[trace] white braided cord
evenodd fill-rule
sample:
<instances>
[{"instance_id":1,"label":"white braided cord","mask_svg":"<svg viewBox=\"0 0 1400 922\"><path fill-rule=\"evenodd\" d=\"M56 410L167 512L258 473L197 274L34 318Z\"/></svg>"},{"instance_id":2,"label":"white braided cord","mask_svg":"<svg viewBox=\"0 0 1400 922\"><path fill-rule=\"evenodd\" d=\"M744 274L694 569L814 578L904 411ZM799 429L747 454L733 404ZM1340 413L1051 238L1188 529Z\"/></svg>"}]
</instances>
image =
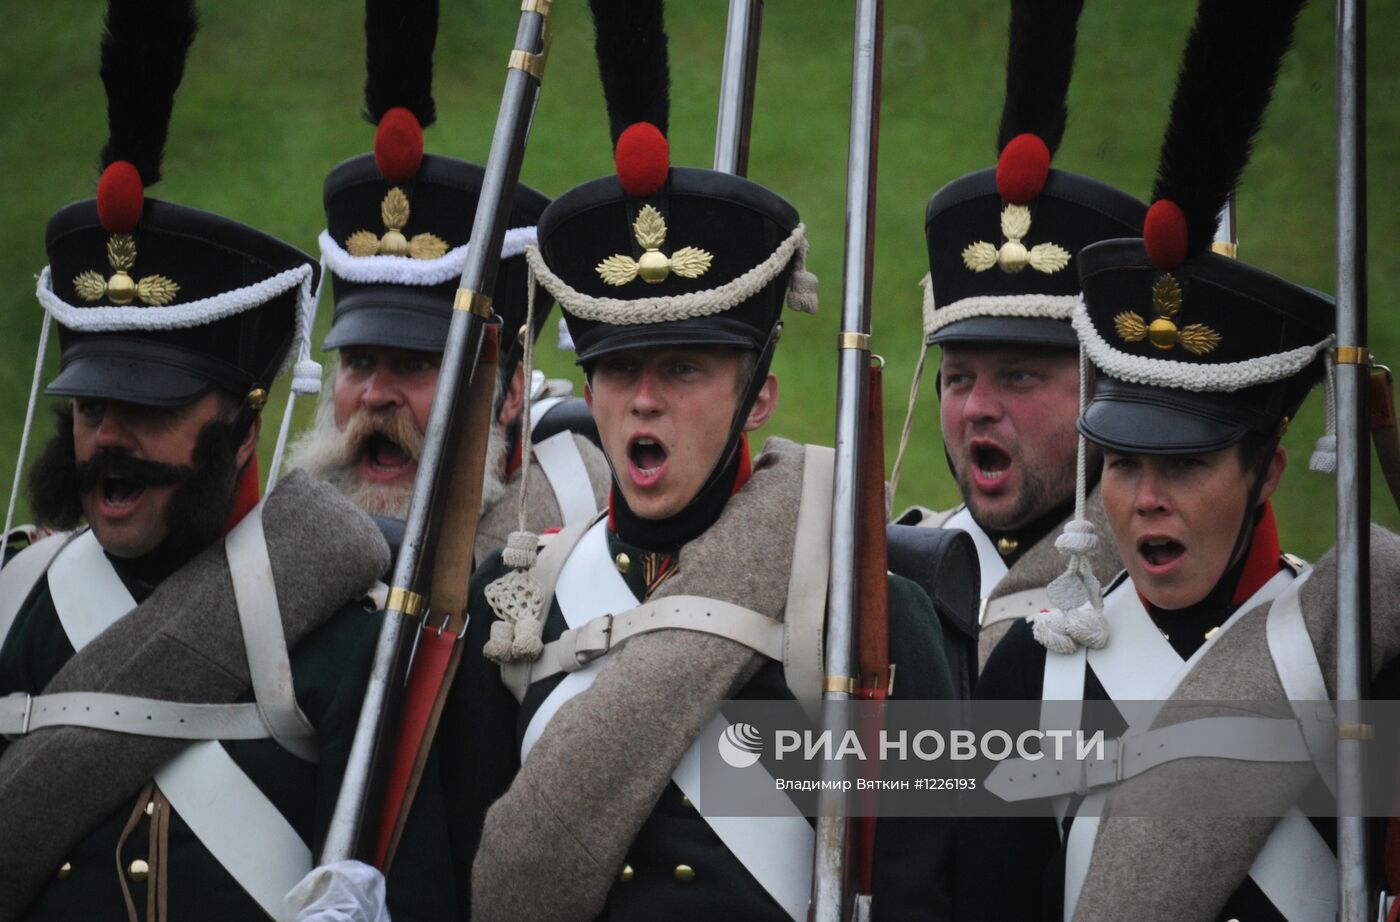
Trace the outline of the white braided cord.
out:
<instances>
[{"instance_id":1,"label":"white braided cord","mask_svg":"<svg viewBox=\"0 0 1400 922\"><path fill-rule=\"evenodd\" d=\"M969 319L987 317L1033 318L1059 320L1070 319L1079 300L1079 295L1022 294L1018 295L986 295L966 297L939 309L935 304L931 274L927 272L920 282L923 289L923 325L925 337L950 324Z\"/></svg>"},{"instance_id":2,"label":"white braided cord","mask_svg":"<svg viewBox=\"0 0 1400 922\"><path fill-rule=\"evenodd\" d=\"M409 256L376 255L363 257L353 256L331 237L329 231L323 230L318 238L323 261L338 278L358 284L387 284L433 286L458 278L462 275L470 249L470 242L460 245L434 260L416 259ZM509 228L505 234L500 258L504 260L520 255L537 241L536 226Z\"/></svg>"},{"instance_id":3,"label":"white braided cord","mask_svg":"<svg viewBox=\"0 0 1400 922\"><path fill-rule=\"evenodd\" d=\"M1254 385L1278 381L1295 375L1313 361L1318 353L1333 345L1334 337L1330 336L1314 344L1283 352L1231 363L1199 364L1135 356L1116 350L1098 333L1082 301L1073 314L1072 324L1089 357L1095 366L1112 378L1131 383L1201 392L1234 392Z\"/></svg>"},{"instance_id":4,"label":"white braided cord","mask_svg":"<svg viewBox=\"0 0 1400 922\"><path fill-rule=\"evenodd\" d=\"M316 288L309 298L303 298L297 308L297 345L295 351L297 357L293 369L293 376L268 475L264 489L266 494L272 491L278 480L298 396L305 394L316 394L320 393L322 369L321 365L311 358L311 344L322 291L326 282L326 265L324 255L321 262L319 280Z\"/></svg>"},{"instance_id":5,"label":"white braided cord","mask_svg":"<svg viewBox=\"0 0 1400 922\"><path fill-rule=\"evenodd\" d=\"M667 322L715 315L731 309L754 296L782 272L805 243L805 224L799 224L765 261L717 288L677 295L634 299L601 298L585 295L570 286L550 270L537 247L530 246L525 249L526 258L538 282L570 313L583 319L613 325L635 325Z\"/></svg>"},{"instance_id":6,"label":"white braided cord","mask_svg":"<svg viewBox=\"0 0 1400 922\"><path fill-rule=\"evenodd\" d=\"M41 271L36 289L36 297L43 308L59 323L71 330L81 332L153 331L192 328L209 324L260 306L299 285L303 287L303 298L309 298L314 268L310 263L303 263L257 283L194 301L160 307L135 306L73 306L59 298L52 289L51 269L47 266Z\"/></svg>"},{"instance_id":7,"label":"white braided cord","mask_svg":"<svg viewBox=\"0 0 1400 922\"><path fill-rule=\"evenodd\" d=\"M3 565L10 532L13 526L13 522L24 463L32 430L32 425L37 402L37 397L52 320L47 313L42 324L35 362L27 410L16 464L16 468L6 514L3 533L0 533L0 565Z\"/></svg>"}]
</instances>

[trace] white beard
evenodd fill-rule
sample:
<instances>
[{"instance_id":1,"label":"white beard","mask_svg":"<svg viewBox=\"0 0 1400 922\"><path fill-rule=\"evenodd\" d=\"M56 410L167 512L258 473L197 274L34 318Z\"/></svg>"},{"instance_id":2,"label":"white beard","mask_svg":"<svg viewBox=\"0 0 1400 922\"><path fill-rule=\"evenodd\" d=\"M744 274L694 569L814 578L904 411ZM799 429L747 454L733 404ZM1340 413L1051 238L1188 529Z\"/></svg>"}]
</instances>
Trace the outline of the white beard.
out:
<instances>
[{"instance_id":1,"label":"white beard","mask_svg":"<svg viewBox=\"0 0 1400 922\"><path fill-rule=\"evenodd\" d=\"M351 444L345 430L336 427L333 390L328 387L319 392L314 423L289 446L287 467L302 469L327 481L368 514L406 520L412 495L413 480L389 484L365 482L359 472L361 445ZM499 502L506 493L507 485L504 479L506 439L504 426L496 420L489 429L482 499L482 513Z\"/></svg>"}]
</instances>

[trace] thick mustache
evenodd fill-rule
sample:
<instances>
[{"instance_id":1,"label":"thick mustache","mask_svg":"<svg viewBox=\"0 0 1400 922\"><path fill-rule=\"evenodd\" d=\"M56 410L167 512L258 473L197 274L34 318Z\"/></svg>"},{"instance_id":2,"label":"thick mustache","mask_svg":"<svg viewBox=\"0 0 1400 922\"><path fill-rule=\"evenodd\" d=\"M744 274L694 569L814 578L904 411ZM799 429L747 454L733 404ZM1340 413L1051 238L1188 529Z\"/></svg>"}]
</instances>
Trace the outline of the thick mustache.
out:
<instances>
[{"instance_id":1,"label":"thick mustache","mask_svg":"<svg viewBox=\"0 0 1400 922\"><path fill-rule=\"evenodd\" d=\"M92 459L75 464L75 474L81 494L95 490L102 478L113 477L132 481L145 486L159 486L186 482L196 474L192 467L137 458L125 452L102 449Z\"/></svg>"},{"instance_id":2,"label":"thick mustache","mask_svg":"<svg viewBox=\"0 0 1400 922\"><path fill-rule=\"evenodd\" d=\"M364 449L365 444L374 436L381 435L396 443L414 461L418 460L422 452L423 436L411 422L396 412L372 412L362 411L351 417L347 424L344 436L344 442L352 458Z\"/></svg>"}]
</instances>

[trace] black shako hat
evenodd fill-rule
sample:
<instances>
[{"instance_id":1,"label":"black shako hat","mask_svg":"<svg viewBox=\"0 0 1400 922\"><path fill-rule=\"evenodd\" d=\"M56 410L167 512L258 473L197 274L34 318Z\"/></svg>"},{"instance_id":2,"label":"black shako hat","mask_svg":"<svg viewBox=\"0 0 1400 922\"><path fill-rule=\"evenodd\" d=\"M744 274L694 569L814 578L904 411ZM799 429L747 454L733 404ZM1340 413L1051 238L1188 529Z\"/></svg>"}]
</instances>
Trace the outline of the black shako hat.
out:
<instances>
[{"instance_id":1,"label":"black shako hat","mask_svg":"<svg viewBox=\"0 0 1400 922\"><path fill-rule=\"evenodd\" d=\"M388 0L368 0L366 7L367 73L365 88L366 118L377 127L373 153L354 157L336 166L326 178L323 195L327 224L319 243L331 278L334 306L332 325L322 348L330 350L353 346L383 346L433 352L445 349L458 283L465 265L484 169L474 163L424 153L423 130L436 121L432 91L432 60L438 21L436 0L406 5ZM549 199L522 184L517 184L492 299L501 320L502 369L513 368L524 349L518 335L526 314L528 284L523 249L535 241L534 227ZM533 333L538 337L553 302L537 290Z\"/></svg>"},{"instance_id":2,"label":"black shako hat","mask_svg":"<svg viewBox=\"0 0 1400 922\"><path fill-rule=\"evenodd\" d=\"M934 195L927 208L925 226L930 269L925 285L924 332L926 345L953 343L1017 344L1073 348L1078 344L1068 322L1079 294L1074 259L1083 247L1099 240L1136 234L1147 207L1135 198L1088 177L1049 168L1050 161L1063 136L1067 116L1066 97L1073 66L1077 24L1084 0L1012 0L1005 100L998 137L999 165L955 179Z\"/></svg>"},{"instance_id":3,"label":"black shako hat","mask_svg":"<svg viewBox=\"0 0 1400 922\"><path fill-rule=\"evenodd\" d=\"M340 163L326 178L324 196L327 226L322 242L334 298L333 321L322 348L330 350L353 346L383 346L434 352L445 349L457 289L465 261L484 170L476 164L444 156L423 155L418 169L407 181L388 182L371 154L365 154ZM534 227L550 199L520 183L515 189L507 234L493 294L493 307L502 319L501 341L519 358L517 337L525 316L528 286L523 246L534 239ZM367 251L371 245L380 250L384 236L396 231L410 249L399 256ZM549 296L540 292L535 301L534 332L537 337L552 306Z\"/></svg>"},{"instance_id":4,"label":"black shako hat","mask_svg":"<svg viewBox=\"0 0 1400 922\"><path fill-rule=\"evenodd\" d=\"M1073 323L1100 377L1077 426L1086 439L1115 451L1145 454L1205 453L1233 445L1250 433L1278 437L1325 370L1325 355L1335 327L1333 299L1211 250L1218 216L1238 183L1289 44L1300 2L1202 0L1187 44L1163 147L1152 205L1140 239L1107 241L1084 249L1078 262L1084 302Z\"/></svg>"},{"instance_id":5,"label":"black shako hat","mask_svg":"<svg viewBox=\"0 0 1400 922\"><path fill-rule=\"evenodd\" d=\"M614 146L616 174L578 186L551 203L539 221L539 250L526 250L532 273L560 304L581 365L623 349L710 345L754 350L761 354L759 379L766 375L785 297L795 310L816 310L815 277L805 270L806 234L795 209L778 195L744 178L709 170L671 167L666 136L669 114L669 73L662 4L656 0L591 0L597 53Z\"/></svg>"},{"instance_id":6,"label":"black shako hat","mask_svg":"<svg viewBox=\"0 0 1400 922\"><path fill-rule=\"evenodd\" d=\"M174 96L197 25L191 0L114 0L109 5L101 53L101 75L108 94L109 140L102 154L103 172L96 199L67 205L50 219L45 239L49 265L41 275L37 294L42 305L57 322L61 347L60 372L45 390L50 395L112 399L153 406L183 406L217 386L258 409L284 365L315 281L316 265L305 253L255 229L211 213L145 198L145 187L157 182Z\"/></svg>"},{"instance_id":7,"label":"black shako hat","mask_svg":"<svg viewBox=\"0 0 1400 922\"><path fill-rule=\"evenodd\" d=\"M756 183L723 172L670 167L663 187L644 195L632 195L616 175L583 184L560 197L546 209L538 227L544 264L558 282L546 282L560 302L581 363L586 365L604 354L628 349L710 345L763 351L778 322L794 268L794 256L804 244L797 213L785 200Z\"/></svg>"}]
</instances>

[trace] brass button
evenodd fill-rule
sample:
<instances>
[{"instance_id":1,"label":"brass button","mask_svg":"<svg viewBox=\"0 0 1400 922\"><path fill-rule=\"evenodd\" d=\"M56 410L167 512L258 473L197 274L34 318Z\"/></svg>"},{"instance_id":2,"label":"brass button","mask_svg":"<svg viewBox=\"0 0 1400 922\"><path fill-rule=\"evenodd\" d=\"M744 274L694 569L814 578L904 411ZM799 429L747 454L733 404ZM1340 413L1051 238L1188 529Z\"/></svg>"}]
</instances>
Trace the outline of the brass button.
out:
<instances>
[{"instance_id":1,"label":"brass button","mask_svg":"<svg viewBox=\"0 0 1400 922\"><path fill-rule=\"evenodd\" d=\"M997 540L997 549L1000 554L1004 555L1008 555L1016 552L1019 546L1018 540L1010 537L1003 537Z\"/></svg>"},{"instance_id":2,"label":"brass button","mask_svg":"<svg viewBox=\"0 0 1400 922\"><path fill-rule=\"evenodd\" d=\"M149 877L149 866L146 860L140 859L136 859L131 862L126 870L128 875L134 882L143 882Z\"/></svg>"},{"instance_id":3,"label":"brass button","mask_svg":"<svg viewBox=\"0 0 1400 922\"><path fill-rule=\"evenodd\" d=\"M630 568L631 561L629 556L624 552L617 554L615 558L615 565L620 573L626 574Z\"/></svg>"},{"instance_id":4,"label":"brass button","mask_svg":"<svg viewBox=\"0 0 1400 922\"><path fill-rule=\"evenodd\" d=\"M635 876L635 872L630 864L625 864L618 876L619 882L624 883L632 881Z\"/></svg>"},{"instance_id":5,"label":"brass button","mask_svg":"<svg viewBox=\"0 0 1400 922\"><path fill-rule=\"evenodd\" d=\"M691 866L684 864L679 864L674 870L674 875L676 880L682 883L688 883L694 880L696 874L694 870Z\"/></svg>"},{"instance_id":6,"label":"brass button","mask_svg":"<svg viewBox=\"0 0 1400 922\"><path fill-rule=\"evenodd\" d=\"M57 879L61 880L67 877L71 874L72 870L71 862L64 862L58 870L56 876Z\"/></svg>"},{"instance_id":7,"label":"brass button","mask_svg":"<svg viewBox=\"0 0 1400 922\"><path fill-rule=\"evenodd\" d=\"M683 807L693 807L693 803L689 797L685 795L682 795L681 802Z\"/></svg>"},{"instance_id":8,"label":"brass button","mask_svg":"<svg viewBox=\"0 0 1400 922\"><path fill-rule=\"evenodd\" d=\"M155 808L155 802L152 800L147 803L144 810L146 816L152 816L154 812Z\"/></svg>"}]
</instances>

